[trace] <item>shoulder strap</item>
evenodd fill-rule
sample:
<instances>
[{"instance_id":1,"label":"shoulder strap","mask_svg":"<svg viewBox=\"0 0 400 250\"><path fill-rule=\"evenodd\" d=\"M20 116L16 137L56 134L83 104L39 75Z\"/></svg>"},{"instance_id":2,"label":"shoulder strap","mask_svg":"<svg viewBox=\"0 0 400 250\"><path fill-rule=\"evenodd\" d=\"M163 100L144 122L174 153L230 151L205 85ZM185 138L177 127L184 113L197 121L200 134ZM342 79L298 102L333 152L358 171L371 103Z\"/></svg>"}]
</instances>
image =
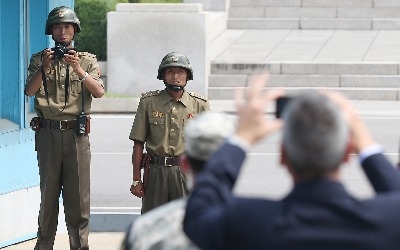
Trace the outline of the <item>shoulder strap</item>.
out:
<instances>
[{"instance_id":1,"label":"shoulder strap","mask_svg":"<svg viewBox=\"0 0 400 250\"><path fill-rule=\"evenodd\" d=\"M146 92L141 94L141 99L148 98L146 97L156 96L161 94L161 90L154 90L156 91L152 91Z\"/></svg>"},{"instance_id":2,"label":"shoulder strap","mask_svg":"<svg viewBox=\"0 0 400 250\"><path fill-rule=\"evenodd\" d=\"M197 94L193 92L188 92L189 95L198 99L200 99L206 102L209 100L205 97Z\"/></svg>"}]
</instances>

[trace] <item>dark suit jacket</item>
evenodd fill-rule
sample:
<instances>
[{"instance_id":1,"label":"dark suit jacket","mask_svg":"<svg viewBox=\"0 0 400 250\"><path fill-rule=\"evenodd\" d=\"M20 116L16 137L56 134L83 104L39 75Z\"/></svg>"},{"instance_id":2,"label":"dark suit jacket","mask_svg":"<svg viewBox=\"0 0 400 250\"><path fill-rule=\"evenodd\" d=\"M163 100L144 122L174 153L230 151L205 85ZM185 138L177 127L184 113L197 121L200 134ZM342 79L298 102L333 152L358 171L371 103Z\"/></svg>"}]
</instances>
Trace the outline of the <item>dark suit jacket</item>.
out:
<instances>
[{"instance_id":1,"label":"dark suit jacket","mask_svg":"<svg viewBox=\"0 0 400 250\"><path fill-rule=\"evenodd\" d=\"M245 158L245 152L237 146L227 143L213 156L202 173L197 177L196 186L189 198L184 223L185 233L198 245L204 249L238 249L242 250L249 249L253 250L266 249L341 249L359 250L364 249L400 249L400 175L390 162L381 154L375 154L364 160L362 167L377 194L373 199L359 200L352 197L345 189L342 184L326 179L313 180L296 184L291 193L285 198L279 201L251 198L239 198L233 196L232 190L239 173L240 168Z\"/></svg>"}]
</instances>

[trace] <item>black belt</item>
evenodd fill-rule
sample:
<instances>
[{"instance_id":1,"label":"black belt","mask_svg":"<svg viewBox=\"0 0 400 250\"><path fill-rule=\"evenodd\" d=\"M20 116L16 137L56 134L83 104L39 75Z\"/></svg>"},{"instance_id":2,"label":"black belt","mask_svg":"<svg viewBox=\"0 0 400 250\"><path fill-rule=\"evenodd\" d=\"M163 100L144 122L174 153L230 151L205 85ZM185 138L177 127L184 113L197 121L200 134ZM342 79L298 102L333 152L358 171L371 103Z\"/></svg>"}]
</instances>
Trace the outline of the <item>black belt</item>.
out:
<instances>
[{"instance_id":1,"label":"black belt","mask_svg":"<svg viewBox=\"0 0 400 250\"><path fill-rule=\"evenodd\" d=\"M64 120L60 121L44 119L41 119L40 122L41 128L52 129L57 129L61 130L74 129L77 127L77 120Z\"/></svg>"},{"instance_id":2,"label":"black belt","mask_svg":"<svg viewBox=\"0 0 400 250\"><path fill-rule=\"evenodd\" d=\"M151 156L151 158L150 163L153 164L167 166L169 167L174 166L180 166L180 156L168 157L163 157Z\"/></svg>"}]
</instances>

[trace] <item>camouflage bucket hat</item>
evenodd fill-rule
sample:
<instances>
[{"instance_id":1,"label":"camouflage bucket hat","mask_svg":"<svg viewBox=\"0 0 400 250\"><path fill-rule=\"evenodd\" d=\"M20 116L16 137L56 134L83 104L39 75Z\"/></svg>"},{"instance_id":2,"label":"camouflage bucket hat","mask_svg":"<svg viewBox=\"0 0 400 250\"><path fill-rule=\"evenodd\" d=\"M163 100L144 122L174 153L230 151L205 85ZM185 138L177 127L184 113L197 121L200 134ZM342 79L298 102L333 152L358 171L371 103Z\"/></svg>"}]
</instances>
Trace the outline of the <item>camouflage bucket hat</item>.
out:
<instances>
[{"instance_id":1,"label":"camouflage bucket hat","mask_svg":"<svg viewBox=\"0 0 400 250\"><path fill-rule=\"evenodd\" d=\"M163 73L166 68L171 67L180 67L185 68L188 72L188 80L193 80L193 71L189 60L185 55L175 52L170 52L163 58L159 66L158 71L157 79L162 80L163 80Z\"/></svg>"},{"instance_id":2,"label":"camouflage bucket hat","mask_svg":"<svg viewBox=\"0 0 400 250\"><path fill-rule=\"evenodd\" d=\"M48 15L45 28L45 35L52 35L52 33L50 29L52 25L56 24L57 23L73 23L77 28L76 32L79 33L81 30L80 24L80 20L77 17L75 12L69 8L65 6L61 6L53 9Z\"/></svg>"},{"instance_id":3,"label":"camouflage bucket hat","mask_svg":"<svg viewBox=\"0 0 400 250\"><path fill-rule=\"evenodd\" d=\"M206 111L201 113L191 121L188 124L184 129L185 139L185 151L187 155L193 158L198 160L207 161L211 157L230 135L232 135L234 131L234 124L231 120L226 117L221 113L214 112L210 111Z\"/></svg>"}]
</instances>

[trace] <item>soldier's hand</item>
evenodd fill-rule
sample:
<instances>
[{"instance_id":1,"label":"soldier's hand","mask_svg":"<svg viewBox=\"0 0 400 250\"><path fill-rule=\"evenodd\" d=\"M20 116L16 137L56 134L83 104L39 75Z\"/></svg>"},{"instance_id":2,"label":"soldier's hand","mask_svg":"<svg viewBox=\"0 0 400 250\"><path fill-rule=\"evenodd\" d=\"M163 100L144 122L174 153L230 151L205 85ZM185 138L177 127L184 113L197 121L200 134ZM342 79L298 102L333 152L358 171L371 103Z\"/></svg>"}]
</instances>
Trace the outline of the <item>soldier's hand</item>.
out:
<instances>
[{"instance_id":1,"label":"soldier's hand","mask_svg":"<svg viewBox=\"0 0 400 250\"><path fill-rule=\"evenodd\" d=\"M130 190L131 193L135 196L141 198L144 196L144 192L143 185L144 184L140 183L136 186L131 185Z\"/></svg>"},{"instance_id":2,"label":"soldier's hand","mask_svg":"<svg viewBox=\"0 0 400 250\"><path fill-rule=\"evenodd\" d=\"M48 48L43 51L42 58L42 65L45 70L51 67L51 65L54 55L53 56L54 52L53 50L52 52L52 50Z\"/></svg>"},{"instance_id":3,"label":"soldier's hand","mask_svg":"<svg viewBox=\"0 0 400 250\"><path fill-rule=\"evenodd\" d=\"M74 71L78 71L76 70L80 68L80 66L78 54L74 50L70 50L67 55L66 53L63 59L63 60L71 66Z\"/></svg>"}]
</instances>

